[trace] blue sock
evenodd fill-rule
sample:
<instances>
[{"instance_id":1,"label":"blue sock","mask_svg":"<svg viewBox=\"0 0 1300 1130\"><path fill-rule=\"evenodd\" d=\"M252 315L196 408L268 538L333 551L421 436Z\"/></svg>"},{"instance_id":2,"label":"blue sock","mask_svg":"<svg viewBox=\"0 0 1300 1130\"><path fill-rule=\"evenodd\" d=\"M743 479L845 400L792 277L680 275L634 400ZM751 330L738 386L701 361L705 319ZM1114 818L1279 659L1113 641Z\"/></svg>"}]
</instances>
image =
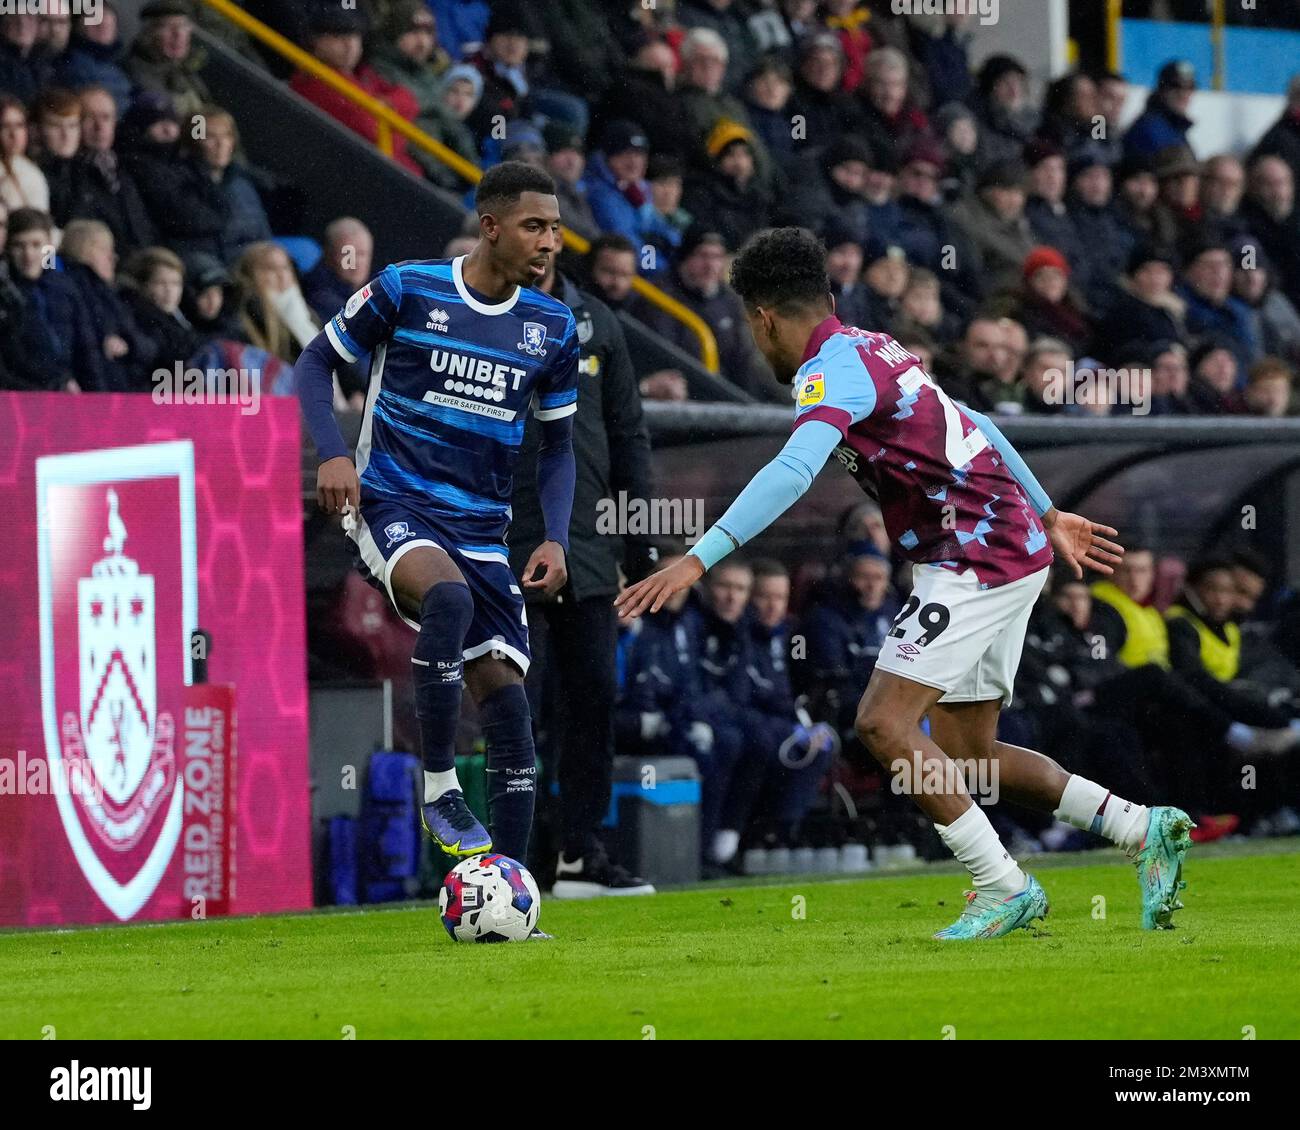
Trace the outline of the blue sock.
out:
<instances>
[{"instance_id":1,"label":"blue sock","mask_svg":"<svg viewBox=\"0 0 1300 1130\"><path fill-rule=\"evenodd\" d=\"M490 829L495 851L526 864L535 800L536 764L529 706L523 683L502 687L487 697L480 705L481 724L487 747L487 794Z\"/></svg>"},{"instance_id":2,"label":"blue sock","mask_svg":"<svg viewBox=\"0 0 1300 1130\"><path fill-rule=\"evenodd\" d=\"M416 715L419 722L424 772L446 772L455 768L455 737L460 715L462 692L462 654L464 641L474 610L473 600L467 585L457 582L441 582L431 586L421 603L421 626L412 657Z\"/></svg>"}]
</instances>

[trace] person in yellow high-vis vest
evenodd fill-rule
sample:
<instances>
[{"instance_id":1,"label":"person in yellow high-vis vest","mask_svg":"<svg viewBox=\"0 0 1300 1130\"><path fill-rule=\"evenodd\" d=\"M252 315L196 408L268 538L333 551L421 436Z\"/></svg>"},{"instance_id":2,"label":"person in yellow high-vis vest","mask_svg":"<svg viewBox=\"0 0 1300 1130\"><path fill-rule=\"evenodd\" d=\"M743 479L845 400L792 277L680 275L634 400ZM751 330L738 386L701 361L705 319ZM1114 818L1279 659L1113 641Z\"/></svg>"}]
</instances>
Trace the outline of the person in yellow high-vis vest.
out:
<instances>
[{"instance_id":1,"label":"person in yellow high-vis vest","mask_svg":"<svg viewBox=\"0 0 1300 1130\"><path fill-rule=\"evenodd\" d=\"M1148 604L1154 588L1155 574L1155 556L1149 549L1130 549L1125 558L1116 568L1113 579L1098 582L1091 586L1094 600L1108 606L1117 615L1110 618L1114 628L1103 633L1116 651L1117 658L1126 667L1137 668L1152 664L1165 668L1169 666L1168 636L1165 622L1159 611Z\"/></svg>"}]
</instances>

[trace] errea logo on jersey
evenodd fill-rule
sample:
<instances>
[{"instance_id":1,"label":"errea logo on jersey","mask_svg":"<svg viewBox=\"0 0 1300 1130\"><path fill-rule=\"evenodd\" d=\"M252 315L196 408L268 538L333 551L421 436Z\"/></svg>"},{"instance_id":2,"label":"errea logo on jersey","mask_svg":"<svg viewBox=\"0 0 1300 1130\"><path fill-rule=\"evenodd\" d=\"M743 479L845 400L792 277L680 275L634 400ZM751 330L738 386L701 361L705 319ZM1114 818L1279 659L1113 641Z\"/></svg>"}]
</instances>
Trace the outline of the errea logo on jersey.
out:
<instances>
[{"instance_id":1,"label":"errea logo on jersey","mask_svg":"<svg viewBox=\"0 0 1300 1130\"><path fill-rule=\"evenodd\" d=\"M448 324L450 320L449 314L443 309L439 308L435 308L429 312L428 319L426 323L426 329L436 331L434 332L449 333Z\"/></svg>"},{"instance_id":2,"label":"errea logo on jersey","mask_svg":"<svg viewBox=\"0 0 1300 1130\"><path fill-rule=\"evenodd\" d=\"M546 327L543 323L525 322L523 328L523 340L518 344L517 348L534 357L545 357L548 351L543 347L546 339Z\"/></svg>"},{"instance_id":3,"label":"errea logo on jersey","mask_svg":"<svg viewBox=\"0 0 1300 1130\"><path fill-rule=\"evenodd\" d=\"M797 400L799 408L808 407L819 404L825 397L824 374L820 373L814 373L804 378L799 387Z\"/></svg>"}]
</instances>

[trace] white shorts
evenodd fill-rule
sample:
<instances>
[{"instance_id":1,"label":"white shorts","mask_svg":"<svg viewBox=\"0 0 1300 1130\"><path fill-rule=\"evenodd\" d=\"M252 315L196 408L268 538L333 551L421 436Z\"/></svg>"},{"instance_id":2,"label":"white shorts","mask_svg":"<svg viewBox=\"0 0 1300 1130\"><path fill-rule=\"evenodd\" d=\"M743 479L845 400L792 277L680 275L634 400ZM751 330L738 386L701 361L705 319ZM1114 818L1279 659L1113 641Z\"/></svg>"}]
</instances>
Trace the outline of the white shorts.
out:
<instances>
[{"instance_id":1,"label":"white shorts","mask_svg":"<svg viewBox=\"0 0 1300 1130\"><path fill-rule=\"evenodd\" d=\"M945 691L939 702L976 702L998 699L1009 706L1030 615L1047 579L1048 568L997 588L981 589L973 569L958 573L931 564L913 565L913 590L882 645L876 667L903 678Z\"/></svg>"}]
</instances>

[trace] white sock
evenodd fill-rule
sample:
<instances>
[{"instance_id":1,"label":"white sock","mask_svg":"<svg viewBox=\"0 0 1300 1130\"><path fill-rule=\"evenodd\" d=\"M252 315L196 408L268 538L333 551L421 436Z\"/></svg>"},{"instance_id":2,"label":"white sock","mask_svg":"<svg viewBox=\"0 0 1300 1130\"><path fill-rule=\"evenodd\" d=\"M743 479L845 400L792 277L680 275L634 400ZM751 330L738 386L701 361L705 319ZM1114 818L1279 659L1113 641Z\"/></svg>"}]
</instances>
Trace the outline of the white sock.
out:
<instances>
[{"instance_id":1,"label":"white sock","mask_svg":"<svg viewBox=\"0 0 1300 1130\"><path fill-rule=\"evenodd\" d=\"M1002 844L987 816L977 804L972 803L969 809L948 826L935 825L936 830L957 859L967 868L977 889L997 889L1016 894L1025 888L1027 878Z\"/></svg>"},{"instance_id":2,"label":"white sock","mask_svg":"<svg viewBox=\"0 0 1300 1130\"><path fill-rule=\"evenodd\" d=\"M424 803L428 804L436 800L448 791L461 789L456 772L454 768L443 772L436 772L424 771Z\"/></svg>"},{"instance_id":3,"label":"white sock","mask_svg":"<svg viewBox=\"0 0 1300 1130\"><path fill-rule=\"evenodd\" d=\"M1148 808L1120 798L1099 785L1077 775L1071 775L1064 790L1059 807L1054 814L1056 818L1078 828L1100 835L1126 851L1136 850L1141 844L1148 825L1149 813Z\"/></svg>"},{"instance_id":4,"label":"white sock","mask_svg":"<svg viewBox=\"0 0 1300 1130\"><path fill-rule=\"evenodd\" d=\"M723 829L715 833L713 844L713 859L720 864L728 863L735 855L740 841L740 835L738 831L727 829Z\"/></svg>"}]
</instances>

